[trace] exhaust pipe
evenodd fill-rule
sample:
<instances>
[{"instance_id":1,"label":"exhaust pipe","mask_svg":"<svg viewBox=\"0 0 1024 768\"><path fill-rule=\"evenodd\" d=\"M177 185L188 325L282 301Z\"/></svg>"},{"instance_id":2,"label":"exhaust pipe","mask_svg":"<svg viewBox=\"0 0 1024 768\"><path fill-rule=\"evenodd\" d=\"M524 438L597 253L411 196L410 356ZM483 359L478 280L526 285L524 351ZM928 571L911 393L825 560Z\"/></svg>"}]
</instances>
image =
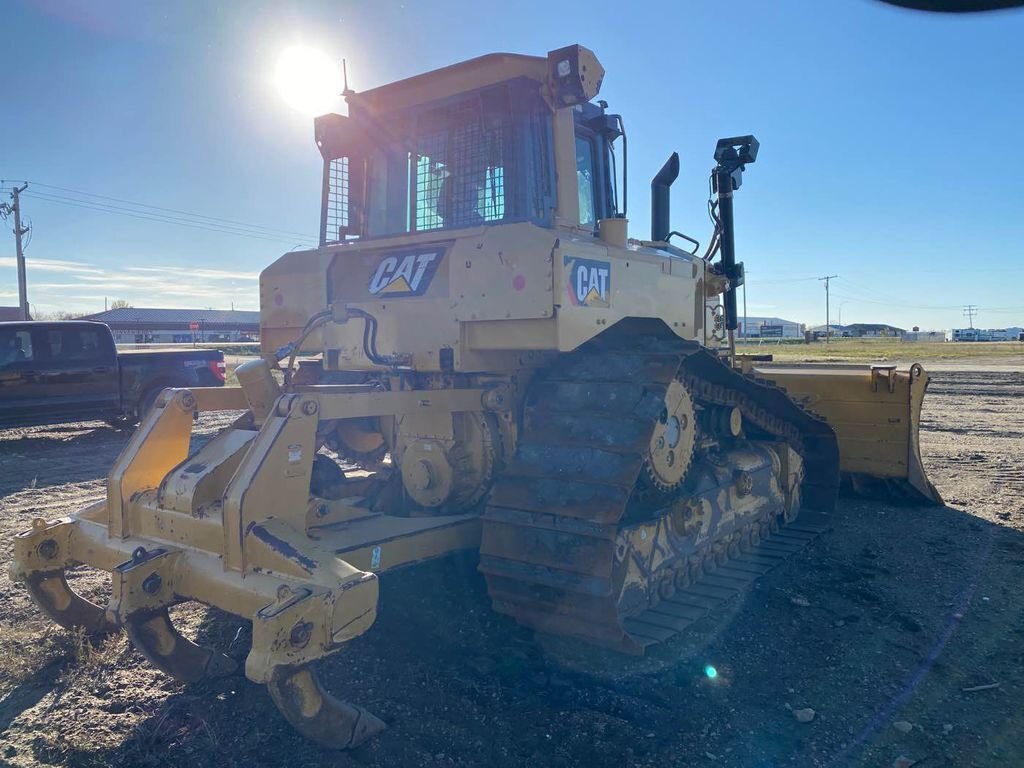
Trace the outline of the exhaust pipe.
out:
<instances>
[{"instance_id":1,"label":"exhaust pipe","mask_svg":"<svg viewBox=\"0 0 1024 768\"><path fill-rule=\"evenodd\" d=\"M679 153L674 152L651 181L651 240L658 242L665 241L670 233L670 188L678 176L679 172Z\"/></svg>"}]
</instances>

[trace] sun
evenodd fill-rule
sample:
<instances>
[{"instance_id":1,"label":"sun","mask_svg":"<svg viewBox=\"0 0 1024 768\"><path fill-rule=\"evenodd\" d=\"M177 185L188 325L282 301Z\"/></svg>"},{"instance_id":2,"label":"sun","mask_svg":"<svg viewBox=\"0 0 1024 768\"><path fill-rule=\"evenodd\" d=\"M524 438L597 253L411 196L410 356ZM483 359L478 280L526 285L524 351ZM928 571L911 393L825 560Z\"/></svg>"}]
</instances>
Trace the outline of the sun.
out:
<instances>
[{"instance_id":1,"label":"sun","mask_svg":"<svg viewBox=\"0 0 1024 768\"><path fill-rule=\"evenodd\" d=\"M285 49L279 56L273 78L274 85L287 103L294 109L309 117L317 116L331 111L337 107L343 85L337 63L321 51L304 45L296 45Z\"/></svg>"}]
</instances>

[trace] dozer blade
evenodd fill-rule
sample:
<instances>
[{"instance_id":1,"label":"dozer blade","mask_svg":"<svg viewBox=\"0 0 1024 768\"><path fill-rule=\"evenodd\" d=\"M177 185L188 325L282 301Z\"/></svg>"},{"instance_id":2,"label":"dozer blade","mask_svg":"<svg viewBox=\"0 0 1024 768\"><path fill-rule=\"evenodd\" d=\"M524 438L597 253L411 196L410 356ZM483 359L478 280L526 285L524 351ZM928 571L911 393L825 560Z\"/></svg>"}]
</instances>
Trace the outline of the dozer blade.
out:
<instances>
[{"instance_id":1,"label":"dozer blade","mask_svg":"<svg viewBox=\"0 0 1024 768\"><path fill-rule=\"evenodd\" d=\"M944 503L938 491L927 478L921 458L919 435L921 409L929 377L920 364L912 364L908 370L899 371L895 365L789 364L755 363L751 370L756 377L770 381L785 389L790 396L829 423L837 434L844 485L860 495L935 504Z\"/></svg>"}]
</instances>

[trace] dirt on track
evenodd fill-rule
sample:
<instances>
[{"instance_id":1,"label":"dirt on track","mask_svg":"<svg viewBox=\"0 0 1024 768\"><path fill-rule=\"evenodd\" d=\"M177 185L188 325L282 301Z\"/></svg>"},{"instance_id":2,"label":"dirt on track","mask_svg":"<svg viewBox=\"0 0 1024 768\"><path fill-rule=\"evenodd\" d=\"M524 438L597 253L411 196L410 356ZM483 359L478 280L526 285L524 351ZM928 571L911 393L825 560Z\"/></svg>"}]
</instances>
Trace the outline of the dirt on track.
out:
<instances>
[{"instance_id":1,"label":"dirt on track","mask_svg":"<svg viewBox=\"0 0 1024 768\"><path fill-rule=\"evenodd\" d=\"M763 579L739 601L643 659L628 659L561 641L539 640L489 609L485 589L471 556L453 558L382 577L381 613L373 629L321 666L328 687L376 711L390 726L384 734L348 754L323 751L290 731L262 689L239 678L187 687L151 669L120 635L96 647L42 619L23 588L0 571L0 763L21 766L249 765L418 766L894 766L976 766L1024 764L1024 399L1024 375L1005 366L936 372L925 406L923 442L927 470L947 501L946 508L900 507L844 498L833 517L833 529ZM0 431L0 552L9 560L11 535L28 527L34 517L56 517L103 493L102 478L124 444L125 436L98 425ZM192 605L177 611L186 630L243 657L248 631L241 621ZM87 571L73 578L75 589L101 599L104 580ZM202 440L227 423L205 418L197 428ZM814 709L812 722L798 722L793 710Z\"/></svg>"}]
</instances>

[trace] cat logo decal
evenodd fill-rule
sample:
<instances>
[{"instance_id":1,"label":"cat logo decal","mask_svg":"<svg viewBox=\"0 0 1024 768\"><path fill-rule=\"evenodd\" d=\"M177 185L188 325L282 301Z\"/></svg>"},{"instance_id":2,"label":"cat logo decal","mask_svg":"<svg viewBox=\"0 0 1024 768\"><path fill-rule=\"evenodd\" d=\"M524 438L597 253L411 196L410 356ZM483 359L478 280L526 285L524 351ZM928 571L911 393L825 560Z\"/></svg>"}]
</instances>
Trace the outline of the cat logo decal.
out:
<instances>
[{"instance_id":1,"label":"cat logo decal","mask_svg":"<svg viewBox=\"0 0 1024 768\"><path fill-rule=\"evenodd\" d=\"M608 308L610 304L611 284L611 268L609 262L570 257L566 254L564 261L568 278L567 285L570 303L575 306Z\"/></svg>"},{"instance_id":2,"label":"cat logo decal","mask_svg":"<svg viewBox=\"0 0 1024 768\"><path fill-rule=\"evenodd\" d=\"M368 286L369 293L374 296L393 298L423 295L429 286L444 256L444 249L434 249L383 255L371 276Z\"/></svg>"}]
</instances>

